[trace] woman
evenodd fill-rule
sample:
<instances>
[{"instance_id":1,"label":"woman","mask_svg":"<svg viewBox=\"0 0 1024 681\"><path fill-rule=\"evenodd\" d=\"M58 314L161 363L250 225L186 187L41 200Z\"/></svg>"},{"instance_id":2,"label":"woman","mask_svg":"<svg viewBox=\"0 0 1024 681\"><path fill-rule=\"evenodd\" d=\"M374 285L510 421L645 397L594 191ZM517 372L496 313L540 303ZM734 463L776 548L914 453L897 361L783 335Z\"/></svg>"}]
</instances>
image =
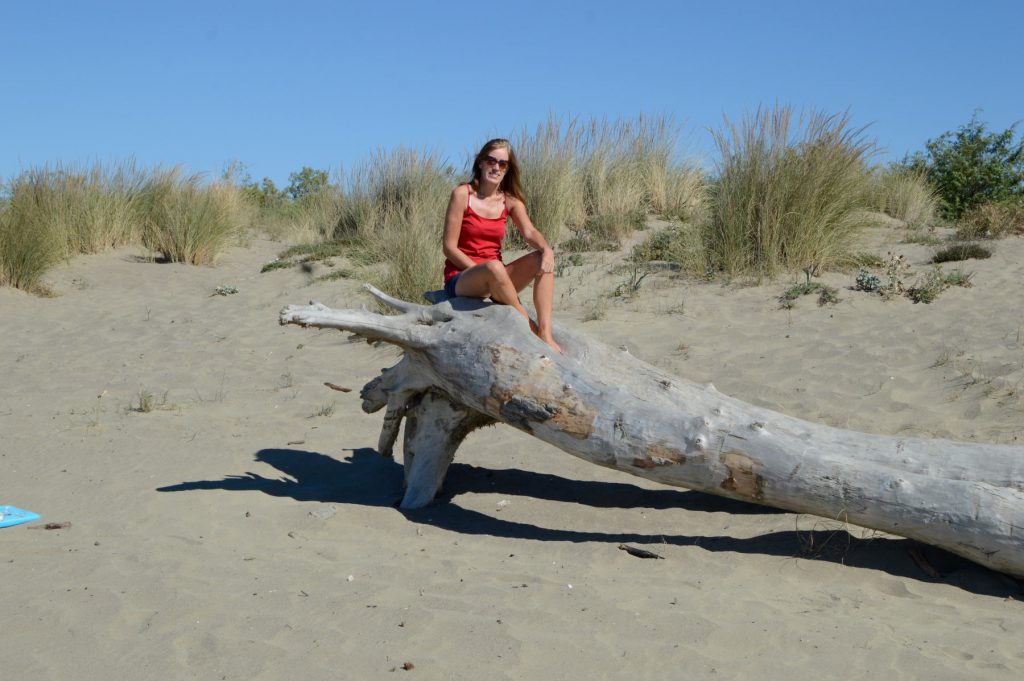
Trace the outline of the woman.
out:
<instances>
[{"instance_id":1,"label":"woman","mask_svg":"<svg viewBox=\"0 0 1024 681\"><path fill-rule=\"evenodd\" d=\"M554 253L540 232L534 228L526 212L516 157L508 141L503 139L495 139L486 143L474 159L471 183L457 186L452 192L446 215L443 238L445 289L448 295L491 299L496 302L513 306L528 321L532 330L555 350L562 351L552 335L551 318L554 289ZM507 216L511 216L513 223L534 251L506 265L502 262L501 251ZM533 299L537 317L536 323L531 321L517 294L534 281Z\"/></svg>"}]
</instances>

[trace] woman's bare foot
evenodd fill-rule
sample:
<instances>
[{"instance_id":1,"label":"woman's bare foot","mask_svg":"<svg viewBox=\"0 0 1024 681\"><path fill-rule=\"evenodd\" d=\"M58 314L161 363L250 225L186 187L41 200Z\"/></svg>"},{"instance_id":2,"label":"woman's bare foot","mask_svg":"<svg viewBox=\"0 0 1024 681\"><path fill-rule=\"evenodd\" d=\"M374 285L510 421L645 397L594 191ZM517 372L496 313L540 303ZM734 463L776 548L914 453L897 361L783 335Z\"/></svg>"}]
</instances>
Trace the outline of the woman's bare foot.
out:
<instances>
[{"instance_id":1,"label":"woman's bare foot","mask_svg":"<svg viewBox=\"0 0 1024 681\"><path fill-rule=\"evenodd\" d=\"M545 336L538 333L537 335L557 352L560 354L564 354L563 350L550 334L545 337Z\"/></svg>"},{"instance_id":2,"label":"woman's bare foot","mask_svg":"<svg viewBox=\"0 0 1024 681\"><path fill-rule=\"evenodd\" d=\"M541 333L540 327L536 323L536 322L528 317L528 320L531 331L545 342L560 354L564 354L564 353L561 347L553 338L550 333L546 335Z\"/></svg>"}]
</instances>

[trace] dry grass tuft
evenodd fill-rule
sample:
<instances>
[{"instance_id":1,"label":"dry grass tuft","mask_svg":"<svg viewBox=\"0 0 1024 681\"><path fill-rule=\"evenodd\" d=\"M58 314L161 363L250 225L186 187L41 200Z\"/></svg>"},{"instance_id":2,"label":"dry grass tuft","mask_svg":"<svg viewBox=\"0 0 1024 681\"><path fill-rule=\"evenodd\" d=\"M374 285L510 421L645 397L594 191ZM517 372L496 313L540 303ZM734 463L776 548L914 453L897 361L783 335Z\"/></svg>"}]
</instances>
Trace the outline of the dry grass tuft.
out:
<instances>
[{"instance_id":1,"label":"dry grass tuft","mask_svg":"<svg viewBox=\"0 0 1024 681\"><path fill-rule=\"evenodd\" d=\"M862 204L867 180L864 164L874 146L863 137L864 128L851 128L848 114L828 115L816 111L795 118L792 107L776 105L772 110L759 110L753 115L744 116L738 124L726 120L726 130L713 133L721 155L719 175L713 190L714 202L703 240L712 264L730 274L749 274L772 277L784 270L795 270L810 266L826 268L844 261L859 230L871 222Z\"/></svg>"}]
</instances>

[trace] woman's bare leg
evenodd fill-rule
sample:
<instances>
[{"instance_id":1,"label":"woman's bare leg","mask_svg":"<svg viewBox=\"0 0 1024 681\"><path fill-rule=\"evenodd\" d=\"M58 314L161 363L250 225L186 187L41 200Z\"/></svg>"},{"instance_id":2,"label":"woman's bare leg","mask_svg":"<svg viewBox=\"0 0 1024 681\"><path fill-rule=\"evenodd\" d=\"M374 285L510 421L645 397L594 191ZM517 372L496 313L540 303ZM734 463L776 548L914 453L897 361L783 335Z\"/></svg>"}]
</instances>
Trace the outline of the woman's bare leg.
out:
<instances>
[{"instance_id":1,"label":"woman's bare leg","mask_svg":"<svg viewBox=\"0 0 1024 681\"><path fill-rule=\"evenodd\" d=\"M489 297L496 302L512 306L529 321L529 316L518 297L518 291L505 266L499 261L495 260L481 263L462 272L456 284L455 291L458 296L481 298Z\"/></svg>"},{"instance_id":2,"label":"woman's bare leg","mask_svg":"<svg viewBox=\"0 0 1024 681\"><path fill-rule=\"evenodd\" d=\"M522 291L532 280L534 285L533 300L537 316L535 333L559 353L563 351L552 335L552 314L554 291L554 273L541 273L541 253L536 251L518 259L507 266L508 274L517 291Z\"/></svg>"},{"instance_id":3,"label":"woman's bare leg","mask_svg":"<svg viewBox=\"0 0 1024 681\"><path fill-rule=\"evenodd\" d=\"M481 263L462 272L455 286L456 295L481 298L489 297L496 302L512 306L527 320L532 331L559 353L562 348L554 341L551 330L551 314L553 298L553 274L540 275L540 253L534 253L522 257L507 266L496 260ZM517 293L534 280L534 301L538 318L537 323L531 320Z\"/></svg>"}]
</instances>

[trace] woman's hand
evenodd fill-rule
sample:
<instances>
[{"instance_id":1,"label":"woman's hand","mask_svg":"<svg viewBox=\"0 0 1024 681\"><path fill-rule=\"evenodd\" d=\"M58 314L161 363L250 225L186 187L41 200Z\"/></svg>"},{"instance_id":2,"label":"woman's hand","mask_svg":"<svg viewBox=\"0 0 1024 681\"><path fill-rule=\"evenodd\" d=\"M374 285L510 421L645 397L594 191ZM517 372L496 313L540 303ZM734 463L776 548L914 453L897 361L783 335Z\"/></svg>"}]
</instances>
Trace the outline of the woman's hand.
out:
<instances>
[{"instance_id":1,"label":"woman's hand","mask_svg":"<svg viewBox=\"0 0 1024 681\"><path fill-rule=\"evenodd\" d=\"M548 274L554 272L555 260L554 251L550 247L546 247L542 250L541 261L540 274Z\"/></svg>"}]
</instances>

